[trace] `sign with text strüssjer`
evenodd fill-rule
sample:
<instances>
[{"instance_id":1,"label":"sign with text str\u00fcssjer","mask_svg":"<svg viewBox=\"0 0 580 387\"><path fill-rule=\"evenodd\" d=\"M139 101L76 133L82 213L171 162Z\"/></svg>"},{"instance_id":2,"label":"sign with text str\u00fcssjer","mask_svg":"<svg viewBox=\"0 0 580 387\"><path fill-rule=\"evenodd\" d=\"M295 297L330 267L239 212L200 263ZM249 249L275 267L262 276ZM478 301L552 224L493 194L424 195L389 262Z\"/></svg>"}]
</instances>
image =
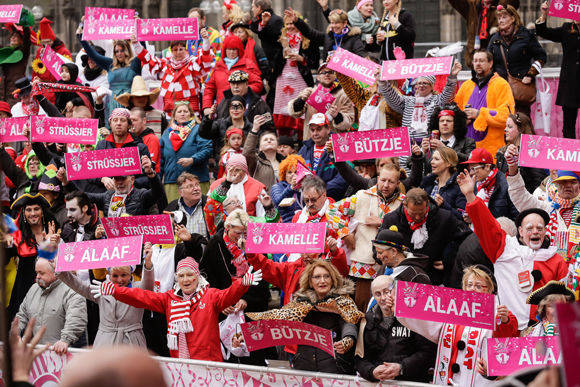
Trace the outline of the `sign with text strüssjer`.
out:
<instances>
[{"instance_id":1,"label":"sign with text str\u00fcssjer","mask_svg":"<svg viewBox=\"0 0 580 387\"><path fill-rule=\"evenodd\" d=\"M127 148L119 148L90 151L85 151L65 154L65 162L67 177L69 181L95 178L134 175L142 174L139 152L137 147L129 147Z\"/></svg>"}]
</instances>

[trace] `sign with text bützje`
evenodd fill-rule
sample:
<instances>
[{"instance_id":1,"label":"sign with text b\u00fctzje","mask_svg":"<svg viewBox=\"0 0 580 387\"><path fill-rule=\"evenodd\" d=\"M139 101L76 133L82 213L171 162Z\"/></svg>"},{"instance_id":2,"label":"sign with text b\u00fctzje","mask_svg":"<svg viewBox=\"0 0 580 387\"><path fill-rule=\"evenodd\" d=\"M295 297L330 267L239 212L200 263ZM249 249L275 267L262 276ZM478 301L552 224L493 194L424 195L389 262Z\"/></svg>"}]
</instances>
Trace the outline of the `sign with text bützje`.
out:
<instances>
[{"instance_id":1,"label":"sign with text b\u00fctzje","mask_svg":"<svg viewBox=\"0 0 580 387\"><path fill-rule=\"evenodd\" d=\"M411 147L408 129L407 127L363 131L331 134L331 138L336 162L375 158L407 156L411 155Z\"/></svg>"},{"instance_id":2,"label":"sign with text b\u00fctzje","mask_svg":"<svg viewBox=\"0 0 580 387\"><path fill-rule=\"evenodd\" d=\"M381 80L395 80L409 78L416 78L422 76L449 75L450 73L453 62L453 57L450 56L446 57L434 57L414 59L394 60L384 61L382 65L381 74Z\"/></svg>"}]
</instances>

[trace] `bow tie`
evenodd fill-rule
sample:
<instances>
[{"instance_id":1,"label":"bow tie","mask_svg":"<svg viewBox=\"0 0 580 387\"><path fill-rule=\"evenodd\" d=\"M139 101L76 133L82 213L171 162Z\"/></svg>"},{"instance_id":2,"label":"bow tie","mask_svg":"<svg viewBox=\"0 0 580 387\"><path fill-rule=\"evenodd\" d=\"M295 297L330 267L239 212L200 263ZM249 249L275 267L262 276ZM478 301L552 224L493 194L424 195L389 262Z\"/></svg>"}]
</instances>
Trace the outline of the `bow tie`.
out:
<instances>
[{"instance_id":1,"label":"bow tie","mask_svg":"<svg viewBox=\"0 0 580 387\"><path fill-rule=\"evenodd\" d=\"M446 141L442 141L442 143L446 146L448 146L449 142L448 140Z\"/></svg>"}]
</instances>

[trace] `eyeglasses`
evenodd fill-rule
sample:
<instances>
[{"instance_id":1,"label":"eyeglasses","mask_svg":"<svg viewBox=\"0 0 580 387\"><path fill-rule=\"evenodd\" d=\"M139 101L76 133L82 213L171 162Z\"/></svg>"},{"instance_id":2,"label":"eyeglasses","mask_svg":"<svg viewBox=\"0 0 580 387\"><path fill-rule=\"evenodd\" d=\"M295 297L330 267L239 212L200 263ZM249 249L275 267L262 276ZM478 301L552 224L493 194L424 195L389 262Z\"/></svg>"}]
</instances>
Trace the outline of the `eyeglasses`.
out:
<instances>
[{"instance_id":1,"label":"eyeglasses","mask_svg":"<svg viewBox=\"0 0 580 387\"><path fill-rule=\"evenodd\" d=\"M466 285L466 289L474 289L478 291L481 291L487 289L488 287L487 285L483 285L478 283L474 284L475 283L468 282Z\"/></svg>"},{"instance_id":2,"label":"eyeglasses","mask_svg":"<svg viewBox=\"0 0 580 387\"><path fill-rule=\"evenodd\" d=\"M330 70L326 71L323 71L319 72L319 75L325 75L334 74L334 71Z\"/></svg>"},{"instance_id":3,"label":"eyeglasses","mask_svg":"<svg viewBox=\"0 0 580 387\"><path fill-rule=\"evenodd\" d=\"M230 107L231 110L243 110L244 108L245 107L241 104L231 104Z\"/></svg>"},{"instance_id":4,"label":"eyeglasses","mask_svg":"<svg viewBox=\"0 0 580 387\"><path fill-rule=\"evenodd\" d=\"M469 167L468 171L469 170L471 172L475 172L479 169L484 168L484 166L480 165L476 165L478 166Z\"/></svg>"},{"instance_id":5,"label":"eyeglasses","mask_svg":"<svg viewBox=\"0 0 580 387\"><path fill-rule=\"evenodd\" d=\"M311 203L313 204L317 202L323 195L323 193L316 198L303 198L303 202L306 204L310 204Z\"/></svg>"},{"instance_id":6,"label":"eyeglasses","mask_svg":"<svg viewBox=\"0 0 580 387\"><path fill-rule=\"evenodd\" d=\"M328 280L332 277L328 274L322 274L324 275L320 275L312 276L312 278L313 280L318 281L323 279L324 280Z\"/></svg>"},{"instance_id":7,"label":"eyeglasses","mask_svg":"<svg viewBox=\"0 0 580 387\"><path fill-rule=\"evenodd\" d=\"M428 82L418 82L414 85L419 86L429 86L432 84Z\"/></svg>"}]
</instances>

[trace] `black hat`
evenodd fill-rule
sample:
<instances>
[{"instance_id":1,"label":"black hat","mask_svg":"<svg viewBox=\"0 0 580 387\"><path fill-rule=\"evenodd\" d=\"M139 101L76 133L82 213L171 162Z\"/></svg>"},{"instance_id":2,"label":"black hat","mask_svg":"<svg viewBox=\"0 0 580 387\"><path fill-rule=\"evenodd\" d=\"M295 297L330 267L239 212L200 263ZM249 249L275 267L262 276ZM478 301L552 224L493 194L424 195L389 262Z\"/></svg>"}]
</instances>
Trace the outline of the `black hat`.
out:
<instances>
[{"instance_id":1,"label":"black hat","mask_svg":"<svg viewBox=\"0 0 580 387\"><path fill-rule=\"evenodd\" d=\"M244 28L250 30L250 25L247 23L241 22L239 22L234 24L229 27L229 31L233 32L236 29L242 27L240 28Z\"/></svg>"},{"instance_id":2,"label":"black hat","mask_svg":"<svg viewBox=\"0 0 580 387\"><path fill-rule=\"evenodd\" d=\"M34 205L36 204L41 206L42 208L49 209L50 205L46 198L42 194L38 193L34 195L27 193L22 195L15 200L11 206L11 210L19 210L29 205Z\"/></svg>"},{"instance_id":3,"label":"black hat","mask_svg":"<svg viewBox=\"0 0 580 387\"><path fill-rule=\"evenodd\" d=\"M15 87L18 91L18 94L21 96L29 94L31 92L32 88L30 81L26 76L15 81Z\"/></svg>"},{"instance_id":4,"label":"black hat","mask_svg":"<svg viewBox=\"0 0 580 387\"><path fill-rule=\"evenodd\" d=\"M85 67L89 66L88 65L88 61L89 57L88 54L83 54L81 57L82 66ZM98 46L95 46L93 47L96 52L102 56L105 56L106 52L102 47Z\"/></svg>"},{"instance_id":5,"label":"black hat","mask_svg":"<svg viewBox=\"0 0 580 387\"><path fill-rule=\"evenodd\" d=\"M529 304L533 305L537 305L546 297L551 294L560 294L566 296L570 300L575 300L575 295L573 291L566 287L566 284L563 282L552 280L547 283L547 284L536 290L530 294L526 301Z\"/></svg>"},{"instance_id":6,"label":"black hat","mask_svg":"<svg viewBox=\"0 0 580 387\"><path fill-rule=\"evenodd\" d=\"M376 239L371 242L375 245L382 245L386 247L391 247L395 248L400 251L410 251L409 248L404 245L404 238L402 234L398 230L397 226L392 225L389 229L383 229L377 234Z\"/></svg>"},{"instance_id":7,"label":"black hat","mask_svg":"<svg viewBox=\"0 0 580 387\"><path fill-rule=\"evenodd\" d=\"M289 136L280 136L278 139L278 145L286 145L292 147L296 146L295 145L295 142L293 138Z\"/></svg>"},{"instance_id":8,"label":"black hat","mask_svg":"<svg viewBox=\"0 0 580 387\"><path fill-rule=\"evenodd\" d=\"M520 212L516 219L515 223L518 228L520 227L524 218L530 214L534 213L540 215L543 219L546 226L550 222L550 218L549 214L545 211L539 208L530 208Z\"/></svg>"}]
</instances>

